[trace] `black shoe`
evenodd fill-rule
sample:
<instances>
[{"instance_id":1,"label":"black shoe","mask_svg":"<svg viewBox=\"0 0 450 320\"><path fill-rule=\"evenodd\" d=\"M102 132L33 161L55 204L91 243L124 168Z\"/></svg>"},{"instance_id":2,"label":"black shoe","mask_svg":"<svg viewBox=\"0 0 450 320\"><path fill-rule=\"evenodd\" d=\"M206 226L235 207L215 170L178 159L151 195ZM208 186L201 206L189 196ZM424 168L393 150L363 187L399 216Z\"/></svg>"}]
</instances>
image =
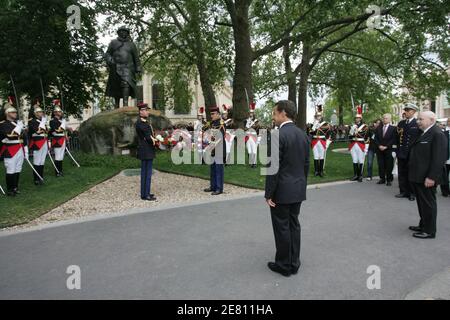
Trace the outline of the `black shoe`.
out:
<instances>
[{"instance_id":1,"label":"black shoe","mask_svg":"<svg viewBox=\"0 0 450 320\"><path fill-rule=\"evenodd\" d=\"M269 262L268 264L268 268L274 272L278 273L286 277L288 277L292 274L291 273L290 271L286 271L280 268L277 264L273 262Z\"/></svg>"},{"instance_id":2,"label":"black shoe","mask_svg":"<svg viewBox=\"0 0 450 320\"><path fill-rule=\"evenodd\" d=\"M17 194L13 191L9 191L5 194L8 196L15 197L16 195Z\"/></svg>"},{"instance_id":3,"label":"black shoe","mask_svg":"<svg viewBox=\"0 0 450 320\"><path fill-rule=\"evenodd\" d=\"M212 195L219 195L223 193L223 191L215 191L210 194Z\"/></svg>"},{"instance_id":4,"label":"black shoe","mask_svg":"<svg viewBox=\"0 0 450 320\"><path fill-rule=\"evenodd\" d=\"M210 188L207 188L202 191L206 192L210 192L214 191Z\"/></svg>"},{"instance_id":5,"label":"black shoe","mask_svg":"<svg viewBox=\"0 0 450 320\"><path fill-rule=\"evenodd\" d=\"M385 184L386 183L385 180L380 180L376 183L379 184Z\"/></svg>"},{"instance_id":6,"label":"black shoe","mask_svg":"<svg viewBox=\"0 0 450 320\"><path fill-rule=\"evenodd\" d=\"M16 188L12 191L17 195L21 194L21 192Z\"/></svg>"},{"instance_id":7,"label":"black shoe","mask_svg":"<svg viewBox=\"0 0 450 320\"><path fill-rule=\"evenodd\" d=\"M411 195L408 197L409 201L415 201L415 196L413 195Z\"/></svg>"},{"instance_id":8,"label":"black shoe","mask_svg":"<svg viewBox=\"0 0 450 320\"><path fill-rule=\"evenodd\" d=\"M410 225L409 230L417 232L422 232L422 229L418 226L411 226Z\"/></svg>"},{"instance_id":9,"label":"black shoe","mask_svg":"<svg viewBox=\"0 0 450 320\"><path fill-rule=\"evenodd\" d=\"M147 196L149 197L142 198L140 199L147 201L156 201L157 199L156 197L152 196Z\"/></svg>"},{"instance_id":10,"label":"black shoe","mask_svg":"<svg viewBox=\"0 0 450 320\"><path fill-rule=\"evenodd\" d=\"M413 237L423 239L433 239L435 238L435 234L429 234L425 232L418 232L413 234Z\"/></svg>"},{"instance_id":11,"label":"black shoe","mask_svg":"<svg viewBox=\"0 0 450 320\"><path fill-rule=\"evenodd\" d=\"M392 182L388 181L387 183L386 181L386 186L392 186Z\"/></svg>"},{"instance_id":12,"label":"black shoe","mask_svg":"<svg viewBox=\"0 0 450 320\"><path fill-rule=\"evenodd\" d=\"M400 193L394 196L397 198L409 198L409 195L408 195L404 193Z\"/></svg>"},{"instance_id":13,"label":"black shoe","mask_svg":"<svg viewBox=\"0 0 450 320\"><path fill-rule=\"evenodd\" d=\"M449 194L442 194L443 197L449 197Z\"/></svg>"}]
</instances>

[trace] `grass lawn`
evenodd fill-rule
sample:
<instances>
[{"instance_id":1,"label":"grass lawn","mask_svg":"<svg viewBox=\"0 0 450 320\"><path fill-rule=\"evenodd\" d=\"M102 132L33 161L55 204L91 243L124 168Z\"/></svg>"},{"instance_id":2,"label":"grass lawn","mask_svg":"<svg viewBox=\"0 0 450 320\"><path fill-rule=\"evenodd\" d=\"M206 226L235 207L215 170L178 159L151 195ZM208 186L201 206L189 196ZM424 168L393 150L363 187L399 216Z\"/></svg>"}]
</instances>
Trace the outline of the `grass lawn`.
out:
<instances>
[{"instance_id":1,"label":"grass lawn","mask_svg":"<svg viewBox=\"0 0 450 320\"><path fill-rule=\"evenodd\" d=\"M121 170L140 167L140 163L136 158L127 156L104 156L92 155L77 153L76 157L82 167L77 169L67 156L64 163L64 178L56 178L51 163L47 161L45 172L45 186L34 186L32 179L32 171L25 162L20 181L20 188L21 194L15 197L7 197L0 195L0 228L26 223L34 219L103 181L119 173ZM310 184L347 179L353 175L350 155L332 152L328 152L325 177L321 179L310 175L308 182ZM259 169L252 169L245 165L233 165L225 167L225 182L251 188L263 189L265 178L261 176ZM176 165L172 163L169 152L159 152L153 167L158 170L209 179L209 165ZM0 177L0 183L5 190L4 166L1 162ZM339 143L332 148L344 148L346 144ZM209 184L205 181L205 188ZM313 172L313 164L310 171Z\"/></svg>"}]
</instances>

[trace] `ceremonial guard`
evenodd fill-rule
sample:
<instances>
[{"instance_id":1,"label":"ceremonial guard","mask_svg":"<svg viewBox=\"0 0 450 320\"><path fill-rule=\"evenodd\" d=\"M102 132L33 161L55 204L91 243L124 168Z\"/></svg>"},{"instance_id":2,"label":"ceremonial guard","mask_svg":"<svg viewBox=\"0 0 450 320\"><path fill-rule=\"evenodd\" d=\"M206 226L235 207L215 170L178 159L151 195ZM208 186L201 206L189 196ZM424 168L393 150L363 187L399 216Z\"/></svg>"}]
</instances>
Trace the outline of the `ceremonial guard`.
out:
<instances>
[{"instance_id":1,"label":"ceremonial guard","mask_svg":"<svg viewBox=\"0 0 450 320\"><path fill-rule=\"evenodd\" d=\"M415 118L416 113L420 109L414 104L408 103L403 107L405 118L397 124L397 136L396 147L394 150L397 158L398 170L398 176L400 193L394 196L397 198L407 198L411 201L415 201L415 196L410 183L408 180L408 159L410 147L420 135L420 131Z\"/></svg>"},{"instance_id":2,"label":"ceremonial guard","mask_svg":"<svg viewBox=\"0 0 450 320\"><path fill-rule=\"evenodd\" d=\"M203 106L198 109L197 115L197 119L194 123L194 142L196 145L197 158L198 162L195 163L203 163L203 134L202 129L205 124L204 115L205 111Z\"/></svg>"},{"instance_id":3,"label":"ceremonial guard","mask_svg":"<svg viewBox=\"0 0 450 320\"><path fill-rule=\"evenodd\" d=\"M23 163L25 158L28 158L28 148L24 139L24 125L22 121L18 119L18 114L17 109L13 107L14 101L14 97L9 97L7 102L4 106L5 119L1 119L0 124L0 157L4 159L4 163L6 170L6 180L7 196L15 196L20 193L18 189L20 174L22 170Z\"/></svg>"},{"instance_id":4,"label":"ceremonial guard","mask_svg":"<svg viewBox=\"0 0 450 320\"><path fill-rule=\"evenodd\" d=\"M229 162L230 158L230 154L233 146L233 142L235 138L234 130L232 128L233 124L233 120L230 113L231 106L230 108L225 105L223 105L223 109L222 118L223 119L226 131L225 137L226 151L226 163L225 165Z\"/></svg>"},{"instance_id":5,"label":"ceremonial guard","mask_svg":"<svg viewBox=\"0 0 450 320\"><path fill-rule=\"evenodd\" d=\"M331 127L329 123L323 120L322 111L322 107L320 104L316 109L315 119L310 133L311 135L311 146L313 151L314 159L314 166L315 176L323 177L324 167L326 157L326 153L328 148L331 143Z\"/></svg>"},{"instance_id":6,"label":"ceremonial guard","mask_svg":"<svg viewBox=\"0 0 450 320\"><path fill-rule=\"evenodd\" d=\"M156 199L155 195L151 193L151 183L153 160L156 156L156 146L157 142L153 128L149 119L149 114L148 110L150 109L146 103L142 103L138 105L139 113L139 117L136 123L136 131L138 138L137 158L141 160L141 190L140 195L142 200L151 201L155 201Z\"/></svg>"},{"instance_id":7,"label":"ceremonial guard","mask_svg":"<svg viewBox=\"0 0 450 320\"><path fill-rule=\"evenodd\" d=\"M355 124L351 128L349 134L349 138L352 139L348 149L350 150L353 162L353 167L354 175L351 179L351 181L355 181L362 182L363 171L364 169L365 156L368 150L369 144L369 129L367 125L363 122L362 117L362 107L358 105L357 109L357 113L355 119Z\"/></svg>"},{"instance_id":8,"label":"ceremonial guard","mask_svg":"<svg viewBox=\"0 0 450 320\"><path fill-rule=\"evenodd\" d=\"M207 150L211 150L211 156L213 161L210 167L210 187L203 190L206 192L212 192L211 195L218 195L223 193L224 185L224 166L226 154L226 147L224 142L226 130L225 125L220 113L220 109L217 107L213 107L209 109L211 117L211 122L209 122L203 127L203 131L208 131L207 138Z\"/></svg>"},{"instance_id":9,"label":"ceremonial guard","mask_svg":"<svg viewBox=\"0 0 450 320\"><path fill-rule=\"evenodd\" d=\"M45 161L47 156L48 150L48 146L47 139L48 135L47 118L44 113L44 110L40 106L37 100L36 103L33 107L33 109L30 113L31 118L28 124L28 134L29 148L32 152L33 158L33 165L36 172L33 172L34 181L35 185L40 185L44 183L37 175L38 173L42 179L44 176L44 171Z\"/></svg>"},{"instance_id":10,"label":"ceremonial guard","mask_svg":"<svg viewBox=\"0 0 450 320\"><path fill-rule=\"evenodd\" d=\"M55 158L55 164L56 168L55 173L57 177L63 177L63 163L66 147L66 121L63 116L63 112L60 106L60 100L56 99L53 102L54 108L53 112L53 116L50 122L50 127L49 134L51 141L51 146L53 150Z\"/></svg>"},{"instance_id":11,"label":"ceremonial guard","mask_svg":"<svg viewBox=\"0 0 450 320\"><path fill-rule=\"evenodd\" d=\"M247 120L246 118L245 125L246 135L245 137L247 150L249 157L249 163L252 168L256 168L257 158L258 137L259 125L259 121L255 115L255 109L256 105L253 101L250 105L249 116Z\"/></svg>"}]
</instances>

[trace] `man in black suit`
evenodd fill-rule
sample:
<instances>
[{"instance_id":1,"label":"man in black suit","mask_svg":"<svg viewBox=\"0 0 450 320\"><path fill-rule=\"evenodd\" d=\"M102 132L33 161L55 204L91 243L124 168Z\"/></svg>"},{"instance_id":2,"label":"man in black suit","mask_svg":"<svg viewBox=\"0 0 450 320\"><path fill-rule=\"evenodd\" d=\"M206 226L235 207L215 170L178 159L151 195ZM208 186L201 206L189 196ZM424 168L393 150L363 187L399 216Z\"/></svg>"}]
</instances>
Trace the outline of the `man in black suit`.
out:
<instances>
[{"instance_id":1,"label":"man in black suit","mask_svg":"<svg viewBox=\"0 0 450 320\"><path fill-rule=\"evenodd\" d=\"M273 120L280 130L273 130L271 135L272 141L271 167L277 166L276 173L266 176L265 193L265 199L270 208L276 248L275 262L269 262L268 267L273 271L286 276L297 273L300 263L300 244L301 228L298 218L302 201L306 200L306 193L307 177L309 169L309 141L305 132L297 127L293 121L296 115L296 109L294 103L288 100L278 101L273 110ZM278 149L278 154L274 151Z\"/></svg>"},{"instance_id":2,"label":"man in black suit","mask_svg":"<svg viewBox=\"0 0 450 320\"><path fill-rule=\"evenodd\" d=\"M431 238L435 238L436 230L437 205L436 200L436 188L438 184L442 183L442 172L445 161L445 155L442 151L446 149L446 140L444 134L439 127L435 125L436 119L434 113L430 111L420 112L417 123L422 132L418 138L411 146L408 165L409 175L409 180L416 195L420 219L419 225L408 227L413 231L417 231L412 236L423 239Z\"/></svg>"},{"instance_id":3,"label":"man in black suit","mask_svg":"<svg viewBox=\"0 0 450 320\"><path fill-rule=\"evenodd\" d=\"M398 176L400 193L394 196L397 198L407 198L411 201L415 200L414 194L411 188L411 186L408 180L408 158L410 145L416 140L420 133L416 120L414 117L419 108L415 105L411 103L407 103L404 107L405 119L399 122L397 128L397 133L396 150L395 150L398 162Z\"/></svg>"},{"instance_id":4,"label":"man in black suit","mask_svg":"<svg viewBox=\"0 0 450 320\"><path fill-rule=\"evenodd\" d=\"M391 114L383 114L383 125L378 126L375 133L375 139L377 146L377 157L379 169L379 173L380 179L377 184L385 184L388 186L392 186L393 176L392 172L394 163L394 159L392 155L392 148L395 144L396 138L396 128L390 124L392 119Z\"/></svg>"},{"instance_id":5,"label":"man in black suit","mask_svg":"<svg viewBox=\"0 0 450 320\"><path fill-rule=\"evenodd\" d=\"M446 126L450 122L450 118L445 118L447 119L440 119L440 127L444 134L446 138L446 148L444 152L446 156L446 164L444 165L443 176L443 181L441 185L441 192L443 197L449 197L450 195L449 179L450 159L450 128Z\"/></svg>"},{"instance_id":6,"label":"man in black suit","mask_svg":"<svg viewBox=\"0 0 450 320\"><path fill-rule=\"evenodd\" d=\"M138 138L137 158L141 160L141 199L148 201L155 201L156 197L150 192L151 188L152 164L155 157L155 150L156 140L154 136L154 131L149 119L149 108L147 104L143 103L138 105L139 113L139 117L136 123L136 131Z\"/></svg>"}]
</instances>

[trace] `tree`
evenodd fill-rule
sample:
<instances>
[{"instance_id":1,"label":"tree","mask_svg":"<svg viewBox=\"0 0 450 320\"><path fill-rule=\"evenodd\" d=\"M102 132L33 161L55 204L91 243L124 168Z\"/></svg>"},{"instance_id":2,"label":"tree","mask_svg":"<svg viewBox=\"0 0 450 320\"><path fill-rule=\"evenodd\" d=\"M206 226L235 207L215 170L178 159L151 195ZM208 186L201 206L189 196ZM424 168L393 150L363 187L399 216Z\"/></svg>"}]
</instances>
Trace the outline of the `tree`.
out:
<instances>
[{"instance_id":1,"label":"tree","mask_svg":"<svg viewBox=\"0 0 450 320\"><path fill-rule=\"evenodd\" d=\"M214 5L215 1L209 0L200 0L142 1L136 4L136 11L129 5L116 0L107 0L96 5L99 12L115 14L109 24L114 24L123 19L135 22L145 68L166 81L170 87L176 87L177 83L172 82L182 73L191 80L196 81L198 75L202 89L206 107L216 106L215 89L221 86L228 73L229 55L228 30L222 26L215 25L214 21L218 14ZM197 72L192 72L194 65Z\"/></svg>"},{"instance_id":2,"label":"tree","mask_svg":"<svg viewBox=\"0 0 450 320\"><path fill-rule=\"evenodd\" d=\"M24 95L31 100L42 98L40 82L42 78L47 107L52 98L60 98L62 89L65 111L70 114L79 115L98 89L98 80L100 61L95 25L95 12L87 6L72 0L44 0L40 1L26 0L14 0L5 2L0 16L0 39L2 46L0 53L0 89L3 93L11 94L13 85L9 82L9 76L13 76L19 96ZM81 28L76 30L67 30L66 22L68 18L66 11L70 5L78 5L81 13Z\"/></svg>"}]
</instances>

